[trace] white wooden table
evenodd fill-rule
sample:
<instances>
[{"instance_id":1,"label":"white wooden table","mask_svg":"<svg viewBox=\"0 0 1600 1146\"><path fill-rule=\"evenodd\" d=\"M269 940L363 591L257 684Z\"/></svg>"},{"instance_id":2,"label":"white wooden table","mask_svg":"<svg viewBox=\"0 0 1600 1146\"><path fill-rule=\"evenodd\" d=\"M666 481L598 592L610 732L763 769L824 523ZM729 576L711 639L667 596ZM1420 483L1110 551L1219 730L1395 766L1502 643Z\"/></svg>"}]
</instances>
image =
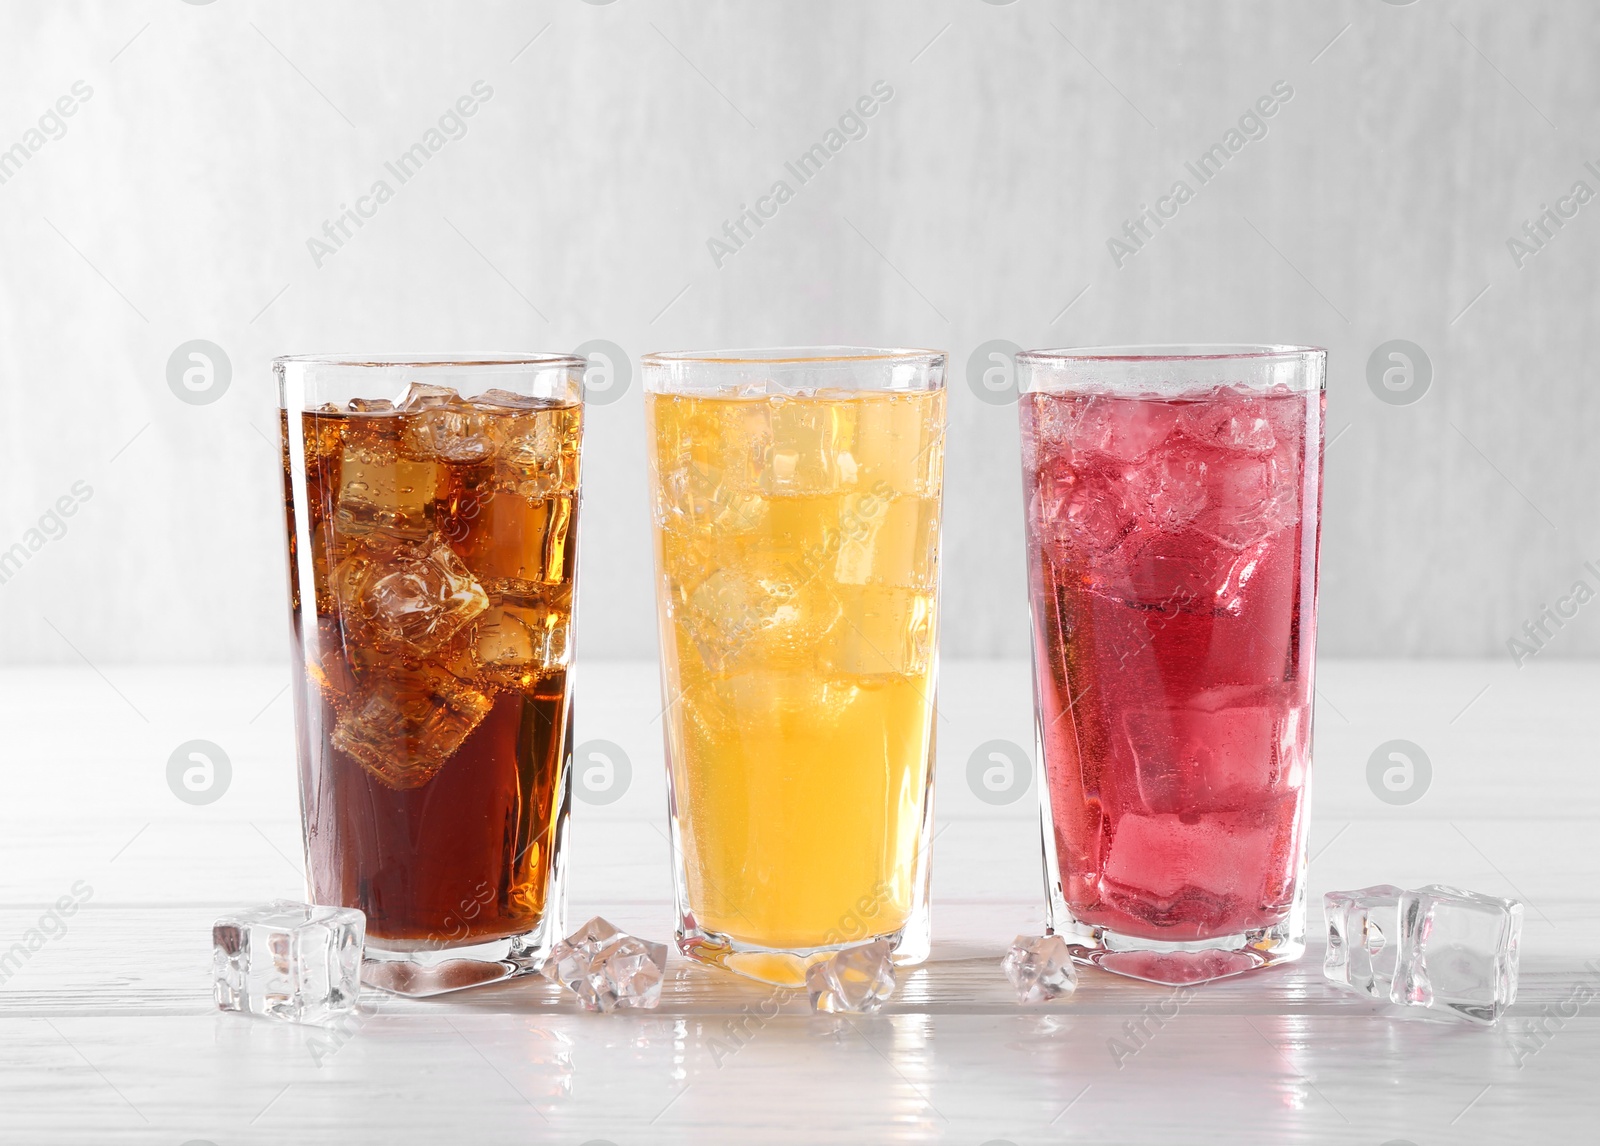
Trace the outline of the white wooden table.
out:
<instances>
[{"instance_id":1,"label":"white wooden table","mask_svg":"<svg viewBox=\"0 0 1600 1146\"><path fill-rule=\"evenodd\" d=\"M1170 990L1087 970L1064 1005L1019 1009L997 964L1012 935L1042 926L1034 795L995 809L966 788L967 756L989 738L1032 745L1027 668L1018 662L946 664L942 684L934 953L879 1017L812 1017L802 996L765 1020L769 989L673 959L659 1011L605 1016L585 1014L537 979L427 1001L368 996L362 1019L317 1058L311 1030L215 1013L209 998L209 925L223 908L303 893L285 669L97 667L1 672L0 952L24 938L59 897L93 889L87 904L0 983L0 1141L11 1142L615 1142L1059 1142L1391 1143L1593 1141L1600 1108L1600 1004L1565 1006L1600 985L1600 771L1600 665L1539 660L1517 671L1507 662L1324 663L1319 687L1311 881L1316 929L1324 889L1443 881L1526 900L1521 993L1509 1019L1492 1031L1422 1019L1336 992L1320 978L1321 936L1300 965L1203 986L1168 1019ZM655 672L649 664L585 664L579 678L578 738L615 741L631 756L632 787L613 805L577 804L571 845L573 919L598 913L648 938L669 938L671 914ZM1424 746L1434 770L1427 795L1405 808L1381 803L1366 786L1366 760L1380 742L1400 738ZM201 737L231 756L232 783L216 803L190 807L167 788L166 761L179 742Z\"/></svg>"}]
</instances>

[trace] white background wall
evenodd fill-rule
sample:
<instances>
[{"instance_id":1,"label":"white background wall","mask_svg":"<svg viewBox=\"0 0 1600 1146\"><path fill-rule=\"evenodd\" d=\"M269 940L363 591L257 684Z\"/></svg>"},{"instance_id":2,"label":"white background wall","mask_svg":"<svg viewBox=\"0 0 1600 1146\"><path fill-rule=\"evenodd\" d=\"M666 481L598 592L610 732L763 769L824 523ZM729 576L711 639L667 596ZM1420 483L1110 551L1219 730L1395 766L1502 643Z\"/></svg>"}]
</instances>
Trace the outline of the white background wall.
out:
<instances>
[{"instance_id":1,"label":"white background wall","mask_svg":"<svg viewBox=\"0 0 1600 1146\"><path fill-rule=\"evenodd\" d=\"M306 350L562 349L606 337L636 356L649 349L832 341L941 347L952 352L945 578L946 655L1022 654L1026 647L1015 411L979 402L965 381L968 354L989 338L1033 345L1175 340L1312 342L1331 348L1322 635L1327 654L1505 654L1505 641L1597 559L1594 349L1600 201L1586 207L1519 270L1505 242L1600 163L1600 8L1589 2L1128 2L522 3L5 0L0 7L0 151L17 142L80 79L93 93L0 189L0 550L81 480L94 492L0 592L0 659L27 662L279 660L286 637L270 356ZM582 642L586 655L648 655L654 647L638 376L621 402L593 409L586 462ZM1280 113L1144 249L1117 268L1105 243L1279 79L1295 91ZM716 268L705 242L880 79L894 98L744 249ZM477 115L338 252L316 266L305 244L477 80L494 90ZM1394 337L1422 345L1435 369L1431 390L1415 405L1386 405L1367 386L1368 355ZM234 368L230 389L209 406L178 401L165 380L169 355L196 337L223 346ZM1551 642L1551 655L1600 652L1600 624L1584 612Z\"/></svg>"}]
</instances>

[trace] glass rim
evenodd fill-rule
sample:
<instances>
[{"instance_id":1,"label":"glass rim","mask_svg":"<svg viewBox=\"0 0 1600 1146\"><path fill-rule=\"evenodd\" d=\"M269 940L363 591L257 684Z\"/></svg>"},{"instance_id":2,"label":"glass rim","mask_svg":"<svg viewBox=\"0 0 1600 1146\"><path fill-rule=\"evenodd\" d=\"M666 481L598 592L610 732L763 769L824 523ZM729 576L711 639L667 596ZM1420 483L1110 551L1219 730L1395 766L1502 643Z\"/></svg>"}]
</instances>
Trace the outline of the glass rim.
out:
<instances>
[{"instance_id":1,"label":"glass rim","mask_svg":"<svg viewBox=\"0 0 1600 1146\"><path fill-rule=\"evenodd\" d=\"M734 365L790 365L873 362L878 363L937 365L947 358L947 352L917 348L878 348L843 345L726 349L698 351L662 351L647 353L640 358L644 366L666 366L678 364Z\"/></svg>"},{"instance_id":2,"label":"glass rim","mask_svg":"<svg viewBox=\"0 0 1600 1146\"><path fill-rule=\"evenodd\" d=\"M506 367L586 367L587 358L569 353L541 352L513 353L484 352L476 353L403 355L379 355L352 353L321 353L282 355L272 359L274 366L298 365L349 368L363 367L378 368L427 369L433 368L462 369Z\"/></svg>"},{"instance_id":3,"label":"glass rim","mask_svg":"<svg viewBox=\"0 0 1600 1146\"><path fill-rule=\"evenodd\" d=\"M1112 345L1026 350L1018 352L1015 360L1036 364L1083 362L1116 363L1289 359L1320 355L1326 358L1327 348L1309 345L1229 343L1205 344L1188 344Z\"/></svg>"}]
</instances>

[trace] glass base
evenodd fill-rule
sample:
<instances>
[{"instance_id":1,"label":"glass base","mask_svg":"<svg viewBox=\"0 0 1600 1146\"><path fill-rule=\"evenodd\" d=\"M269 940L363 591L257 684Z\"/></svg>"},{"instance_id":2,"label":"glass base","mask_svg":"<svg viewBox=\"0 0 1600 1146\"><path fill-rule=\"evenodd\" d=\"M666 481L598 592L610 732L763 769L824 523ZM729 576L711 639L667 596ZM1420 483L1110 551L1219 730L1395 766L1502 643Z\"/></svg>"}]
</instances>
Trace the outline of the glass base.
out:
<instances>
[{"instance_id":1,"label":"glass base","mask_svg":"<svg viewBox=\"0 0 1600 1146\"><path fill-rule=\"evenodd\" d=\"M1196 984L1300 959L1306 948L1306 912L1303 885L1287 917L1276 925L1207 939L1179 942L1168 942L1121 934L1108 928L1079 921L1067 910L1060 912L1049 930L1065 939L1075 961L1132 978L1168 985Z\"/></svg>"},{"instance_id":2,"label":"glass base","mask_svg":"<svg viewBox=\"0 0 1600 1146\"><path fill-rule=\"evenodd\" d=\"M677 947L684 956L706 965L724 969L756 981L782 987L804 989L809 966L838 952L879 940L888 940L893 950L892 961L897 967L918 965L928 957L931 937L927 910L917 910L902 928L881 934L869 934L835 945L786 949L764 947L734 940L725 935L700 929L689 919L682 920L676 934Z\"/></svg>"},{"instance_id":3,"label":"glass base","mask_svg":"<svg viewBox=\"0 0 1600 1146\"><path fill-rule=\"evenodd\" d=\"M494 983L540 972L558 935L547 934L555 929L542 925L534 931L502 939L450 947L403 950L383 947L383 939L367 941L361 971L363 985L406 997L427 997Z\"/></svg>"}]
</instances>

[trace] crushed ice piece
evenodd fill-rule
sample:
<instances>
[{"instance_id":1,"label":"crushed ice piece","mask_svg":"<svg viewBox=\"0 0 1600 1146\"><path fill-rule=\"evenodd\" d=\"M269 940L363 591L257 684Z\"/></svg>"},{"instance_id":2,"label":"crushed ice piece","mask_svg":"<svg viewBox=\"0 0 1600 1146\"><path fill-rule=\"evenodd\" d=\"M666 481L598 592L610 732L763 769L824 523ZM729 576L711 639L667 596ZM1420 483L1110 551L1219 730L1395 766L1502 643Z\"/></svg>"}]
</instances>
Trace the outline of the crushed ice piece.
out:
<instances>
[{"instance_id":1,"label":"crushed ice piece","mask_svg":"<svg viewBox=\"0 0 1600 1146\"><path fill-rule=\"evenodd\" d=\"M357 1002L364 943L365 916L357 909L310 905L282 900L229 913L216 921L212 930L214 997L219 1009L298 1023L325 1023L353 1011Z\"/></svg>"},{"instance_id":2,"label":"crushed ice piece","mask_svg":"<svg viewBox=\"0 0 1600 1146\"><path fill-rule=\"evenodd\" d=\"M667 950L665 944L646 941L619 931L601 917L594 917L578 930L556 944L542 970L544 976L574 992L585 1010L609 1012L617 1008L655 1009L660 1000Z\"/></svg>"},{"instance_id":3,"label":"crushed ice piece","mask_svg":"<svg viewBox=\"0 0 1600 1146\"><path fill-rule=\"evenodd\" d=\"M1492 1025L1516 997L1520 935L1524 910L1522 903L1436 884L1409 891L1386 885L1324 895L1329 934L1324 976L1341 987L1396 1004L1425 1008Z\"/></svg>"},{"instance_id":4,"label":"crushed ice piece","mask_svg":"<svg viewBox=\"0 0 1600 1146\"><path fill-rule=\"evenodd\" d=\"M894 991L896 983L890 941L882 939L845 949L813 964L807 969L806 984L813 1011L831 1013L872 1013L878 1011Z\"/></svg>"},{"instance_id":5,"label":"crushed ice piece","mask_svg":"<svg viewBox=\"0 0 1600 1146\"><path fill-rule=\"evenodd\" d=\"M1077 975L1066 940L1058 935L1033 936L1018 935L1002 962L1002 966L1018 997L1018 1002L1023 1004L1042 1003L1073 993L1077 985Z\"/></svg>"}]
</instances>

